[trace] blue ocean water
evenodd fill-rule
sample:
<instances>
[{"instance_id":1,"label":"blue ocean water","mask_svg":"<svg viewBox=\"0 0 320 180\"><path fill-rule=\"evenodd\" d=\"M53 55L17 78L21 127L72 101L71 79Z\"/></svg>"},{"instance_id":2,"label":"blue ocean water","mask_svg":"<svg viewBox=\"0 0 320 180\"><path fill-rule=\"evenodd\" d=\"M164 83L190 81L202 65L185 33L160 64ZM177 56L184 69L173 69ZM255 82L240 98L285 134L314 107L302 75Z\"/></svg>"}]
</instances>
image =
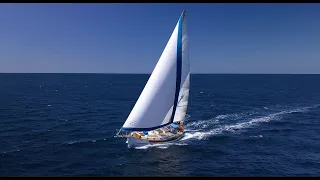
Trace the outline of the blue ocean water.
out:
<instances>
[{"instance_id":1,"label":"blue ocean water","mask_svg":"<svg viewBox=\"0 0 320 180\"><path fill-rule=\"evenodd\" d=\"M125 139L113 137L126 119L150 75L92 74L0 74L0 176L165 176L320 176L320 75L191 75L190 104L188 110L188 119L185 136L179 142L135 148L128 148Z\"/></svg>"}]
</instances>

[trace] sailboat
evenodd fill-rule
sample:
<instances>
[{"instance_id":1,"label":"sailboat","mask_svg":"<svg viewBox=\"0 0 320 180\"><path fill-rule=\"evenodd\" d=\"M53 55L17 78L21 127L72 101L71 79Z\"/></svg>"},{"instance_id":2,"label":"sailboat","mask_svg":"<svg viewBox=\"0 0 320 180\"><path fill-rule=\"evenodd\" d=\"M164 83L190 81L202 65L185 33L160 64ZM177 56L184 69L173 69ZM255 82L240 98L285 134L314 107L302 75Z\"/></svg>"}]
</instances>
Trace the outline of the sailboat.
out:
<instances>
[{"instance_id":1,"label":"sailboat","mask_svg":"<svg viewBox=\"0 0 320 180\"><path fill-rule=\"evenodd\" d=\"M190 76L190 70L189 53L187 29L186 18L186 10L184 10L181 15L172 33L170 38L144 88L128 117L121 128L114 137L128 138L127 139L128 146L131 147L149 144L160 143L179 140L183 137L187 109L189 96Z\"/></svg>"}]
</instances>

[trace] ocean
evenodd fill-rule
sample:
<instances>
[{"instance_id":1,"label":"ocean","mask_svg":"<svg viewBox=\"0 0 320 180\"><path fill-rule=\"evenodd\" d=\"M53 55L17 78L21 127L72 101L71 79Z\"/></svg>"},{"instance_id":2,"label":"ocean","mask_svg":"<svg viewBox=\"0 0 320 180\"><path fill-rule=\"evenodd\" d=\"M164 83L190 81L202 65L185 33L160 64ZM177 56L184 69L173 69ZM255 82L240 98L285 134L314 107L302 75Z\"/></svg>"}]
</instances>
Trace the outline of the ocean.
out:
<instances>
[{"instance_id":1,"label":"ocean","mask_svg":"<svg viewBox=\"0 0 320 180\"><path fill-rule=\"evenodd\" d=\"M138 75L120 74L0 74L0 176L320 176L320 75L279 75L191 74L190 100L188 110L188 118L185 135L179 142L133 148L128 148L124 138L114 138L117 129L121 128L142 90L149 76L145 74Z\"/></svg>"}]
</instances>

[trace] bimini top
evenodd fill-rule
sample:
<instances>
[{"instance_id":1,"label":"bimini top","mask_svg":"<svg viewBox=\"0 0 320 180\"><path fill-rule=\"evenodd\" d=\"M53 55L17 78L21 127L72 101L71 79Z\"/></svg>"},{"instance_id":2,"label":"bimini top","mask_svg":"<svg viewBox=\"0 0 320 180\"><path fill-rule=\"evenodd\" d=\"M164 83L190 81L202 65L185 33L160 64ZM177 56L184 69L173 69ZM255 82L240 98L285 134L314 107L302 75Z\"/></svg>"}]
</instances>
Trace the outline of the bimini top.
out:
<instances>
[{"instance_id":1,"label":"bimini top","mask_svg":"<svg viewBox=\"0 0 320 180\"><path fill-rule=\"evenodd\" d=\"M176 124L172 123L173 124L169 124L175 129L178 129L178 126Z\"/></svg>"}]
</instances>

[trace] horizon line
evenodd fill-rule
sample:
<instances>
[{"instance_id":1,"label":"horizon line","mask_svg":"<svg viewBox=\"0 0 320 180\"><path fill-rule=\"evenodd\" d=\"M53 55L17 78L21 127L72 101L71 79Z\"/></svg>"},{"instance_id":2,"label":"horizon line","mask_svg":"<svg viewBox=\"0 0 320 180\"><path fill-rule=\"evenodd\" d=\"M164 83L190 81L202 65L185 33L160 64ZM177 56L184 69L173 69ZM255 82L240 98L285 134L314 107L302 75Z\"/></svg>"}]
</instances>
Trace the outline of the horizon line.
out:
<instances>
[{"instance_id":1,"label":"horizon line","mask_svg":"<svg viewBox=\"0 0 320 180\"><path fill-rule=\"evenodd\" d=\"M0 72L0 74L110 74L129 75L151 75L151 73L104 73L86 72ZM320 75L320 73L191 73L189 74L200 75L222 75Z\"/></svg>"}]
</instances>

